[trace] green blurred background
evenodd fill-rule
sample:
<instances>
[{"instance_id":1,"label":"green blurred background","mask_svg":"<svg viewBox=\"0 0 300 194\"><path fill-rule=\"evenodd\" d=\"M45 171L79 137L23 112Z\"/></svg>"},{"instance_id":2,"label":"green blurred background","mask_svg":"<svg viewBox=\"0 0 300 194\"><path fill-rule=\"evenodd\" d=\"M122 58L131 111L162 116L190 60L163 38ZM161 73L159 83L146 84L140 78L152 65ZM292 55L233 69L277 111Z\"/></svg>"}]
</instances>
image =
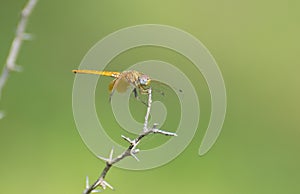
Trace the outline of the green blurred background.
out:
<instances>
[{"instance_id":1,"label":"green blurred background","mask_svg":"<svg viewBox=\"0 0 300 194\"><path fill-rule=\"evenodd\" d=\"M198 156L198 149L208 123L210 107L209 94L203 78L195 72L188 62L168 51L162 52L153 48L146 48L122 54L114 63L110 70L123 70L122 64L126 65L147 59L160 59L172 62L184 71L197 86L201 107L201 117L199 129L189 147L178 157L167 165L147 171L131 171L114 168L109 172L107 179L116 189L105 193L207 193L211 194L300 193L300 160L299 101L300 97L299 34L300 2L295 0L285 1L239 1L235 0L227 1L147 1L130 0L124 1L101 0L79 1L39 1L29 21L27 29L33 36L35 40L24 42L17 63L25 69L22 73L13 73L5 86L0 103L0 109L5 111L6 117L0 121L0 193L79 193L83 191L87 174L93 182L104 166L87 148L80 138L75 126L72 113L72 87L74 76L70 71L77 67L87 51L100 39L117 30L129 26L149 23L170 25L189 32L203 42L216 59L224 77L228 99L228 109L222 133L213 148L203 157ZM18 1L0 0L0 64L4 64L14 35L20 12L25 4L25 0ZM108 97L106 87L98 86L97 95ZM104 118L107 124L115 122L112 118ZM120 132L110 134L117 139ZM154 136L143 144L151 144ZM110 110L108 105L104 111Z\"/></svg>"}]
</instances>

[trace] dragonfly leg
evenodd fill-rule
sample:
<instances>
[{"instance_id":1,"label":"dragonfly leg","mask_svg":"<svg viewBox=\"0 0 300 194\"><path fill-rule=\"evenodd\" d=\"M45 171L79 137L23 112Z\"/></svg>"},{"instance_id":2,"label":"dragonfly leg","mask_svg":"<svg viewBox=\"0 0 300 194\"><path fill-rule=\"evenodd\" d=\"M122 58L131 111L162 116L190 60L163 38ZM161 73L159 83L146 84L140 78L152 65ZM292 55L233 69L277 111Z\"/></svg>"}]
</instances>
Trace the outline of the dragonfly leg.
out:
<instances>
[{"instance_id":1,"label":"dragonfly leg","mask_svg":"<svg viewBox=\"0 0 300 194\"><path fill-rule=\"evenodd\" d=\"M137 88L134 88L132 92L133 92L135 99L136 99L141 102L145 105L148 106L147 103L140 99L138 93Z\"/></svg>"},{"instance_id":2,"label":"dragonfly leg","mask_svg":"<svg viewBox=\"0 0 300 194\"><path fill-rule=\"evenodd\" d=\"M149 90L141 86L139 88L141 94L148 94L149 92Z\"/></svg>"},{"instance_id":3,"label":"dragonfly leg","mask_svg":"<svg viewBox=\"0 0 300 194\"><path fill-rule=\"evenodd\" d=\"M137 98L138 98L138 93L136 88L133 89L134 97Z\"/></svg>"}]
</instances>

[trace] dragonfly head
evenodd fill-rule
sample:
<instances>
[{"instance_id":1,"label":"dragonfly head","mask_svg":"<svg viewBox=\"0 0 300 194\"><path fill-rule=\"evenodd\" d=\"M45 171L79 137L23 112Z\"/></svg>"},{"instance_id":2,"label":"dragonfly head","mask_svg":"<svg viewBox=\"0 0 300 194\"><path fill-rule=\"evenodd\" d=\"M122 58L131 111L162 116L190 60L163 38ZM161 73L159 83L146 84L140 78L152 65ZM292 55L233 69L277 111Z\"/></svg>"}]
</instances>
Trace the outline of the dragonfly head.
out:
<instances>
[{"instance_id":1,"label":"dragonfly head","mask_svg":"<svg viewBox=\"0 0 300 194\"><path fill-rule=\"evenodd\" d=\"M149 85L151 80L149 76L145 75L141 75L139 78L139 82L141 85L148 86Z\"/></svg>"}]
</instances>

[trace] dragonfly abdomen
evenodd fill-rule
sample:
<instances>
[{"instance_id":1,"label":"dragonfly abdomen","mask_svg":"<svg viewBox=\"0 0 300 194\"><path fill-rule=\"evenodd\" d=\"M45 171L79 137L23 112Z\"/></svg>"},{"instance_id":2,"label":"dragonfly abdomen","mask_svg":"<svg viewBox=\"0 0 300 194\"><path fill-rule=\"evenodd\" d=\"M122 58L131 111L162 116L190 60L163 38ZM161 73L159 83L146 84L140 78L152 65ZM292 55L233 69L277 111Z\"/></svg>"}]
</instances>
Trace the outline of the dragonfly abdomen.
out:
<instances>
[{"instance_id":1,"label":"dragonfly abdomen","mask_svg":"<svg viewBox=\"0 0 300 194\"><path fill-rule=\"evenodd\" d=\"M88 74L92 74L106 76L118 78L120 74L120 72L103 71L90 70L74 70L71 72L75 73Z\"/></svg>"}]
</instances>

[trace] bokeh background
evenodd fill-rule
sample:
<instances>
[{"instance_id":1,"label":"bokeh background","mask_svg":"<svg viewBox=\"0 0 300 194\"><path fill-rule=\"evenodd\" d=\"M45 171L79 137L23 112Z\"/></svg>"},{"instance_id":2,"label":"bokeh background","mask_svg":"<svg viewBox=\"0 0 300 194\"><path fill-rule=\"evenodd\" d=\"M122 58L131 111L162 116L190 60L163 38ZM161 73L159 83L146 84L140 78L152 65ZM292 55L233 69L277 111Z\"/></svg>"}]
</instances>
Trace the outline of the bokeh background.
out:
<instances>
[{"instance_id":1,"label":"bokeh background","mask_svg":"<svg viewBox=\"0 0 300 194\"><path fill-rule=\"evenodd\" d=\"M141 60L158 59L170 62L183 70L197 88L201 109L201 116L199 129L193 140L186 150L170 163L155 169L144 171L131 171L114 168L108 173L107 180L116 188L115 192L107 189L106 193L190 193L231 194L235 193L250 194L300 193L300 147L299 114L300 84L299 35L300 2L295 0L283 1L239 1L235 0L227 1L160 1L156 0L148 1L129 0L125 1L96 0L64 1L54 0L50 1L39 1L29 20L27 31L33 35L33 40L24 43L17 61L23 68L23 72L11 74L0 101L0 110L5 111L6 115L0 122L0 183L1 193L63 193L81 193L85 185L85 176L89 176L91 181L95 180L104 166L86 147L76 129L72 113L72 91L74 76L70 71L77 67L87 51L100 39L117 30L129 26L148 23L169 25L185 30L201 40L214 56L223 74L227 90L228 104L227 114L222 133L213 148L201 158L198 154L198 149L208 123L210 111L209 91L202 76L196 73L187 60L169 51L158 48L141 48L124 53L113 61L108 70L123 70L128 66ZM0 0L0 67L4 64L14 35L20 12L25 4L25 0L16 1ZM113 125L110 134L116 141L121 133L111 116L102 117L107 126ZM98 87L99 107L107 96L106 85ZM145 148L156 144L154 136L144 141ZM111 108L107 105L101 110L109 112ZM169 112L174 112L171 105ZM137 107L133 112L142 109Z\"/></svg>"}]
</instances>

